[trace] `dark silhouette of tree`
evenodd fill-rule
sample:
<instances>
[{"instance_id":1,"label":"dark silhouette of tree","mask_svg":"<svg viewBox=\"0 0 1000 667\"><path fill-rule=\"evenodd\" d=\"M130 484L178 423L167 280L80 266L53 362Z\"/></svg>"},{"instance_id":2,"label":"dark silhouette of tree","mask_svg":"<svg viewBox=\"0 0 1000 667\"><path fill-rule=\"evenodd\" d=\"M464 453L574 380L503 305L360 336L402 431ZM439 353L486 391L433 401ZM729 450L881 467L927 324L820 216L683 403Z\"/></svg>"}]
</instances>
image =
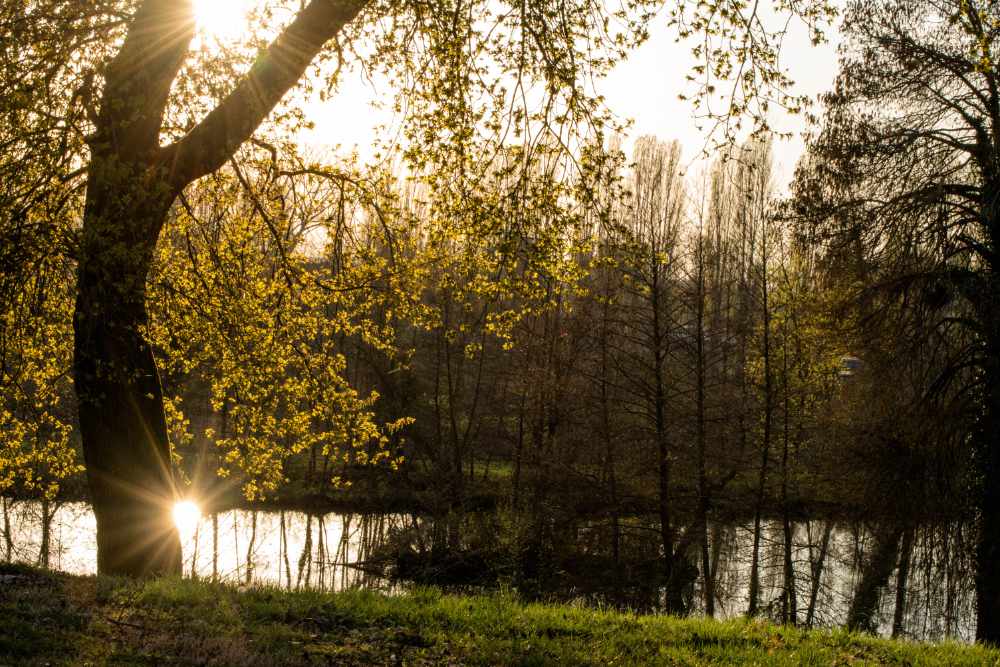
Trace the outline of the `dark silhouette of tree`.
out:
<instances>
[{"instance_id":1,"label":"dark silhouette of tree","mask_svg":"<svg viewBox=\"0 0 1000 667\"><path fill-rule=\"evenodd\" d=\"M973 418L951 424L971 436L977 458L978 556L978 639L995 644L1000 640L1000 476L1000 286L998 256L1000 249L1000 82L996 67L999 8L995 2L974 0L851 2L844 17L844 52L835 90L826 97L826 116L796 185L801 214L814 221L831 242L829 254L869 289L855 305L866 322L889 322L902 339L900 350L919 347L935 351L939 359L925 369L938 369L925 383L922 400L966 401Z\"/></svg>"}]
</instances>

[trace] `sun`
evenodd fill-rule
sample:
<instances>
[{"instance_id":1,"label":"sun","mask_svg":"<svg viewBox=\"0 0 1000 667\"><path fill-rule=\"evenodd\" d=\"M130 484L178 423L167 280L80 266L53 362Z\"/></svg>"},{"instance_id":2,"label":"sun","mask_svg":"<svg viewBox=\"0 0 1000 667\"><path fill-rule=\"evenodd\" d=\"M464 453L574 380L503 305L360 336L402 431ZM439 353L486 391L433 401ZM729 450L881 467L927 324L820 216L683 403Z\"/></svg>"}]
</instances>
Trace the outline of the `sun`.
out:
<instances>
[{"instance_id":1,"label":"sun","mask_svg":"<svg viewBox=\"0 0 1000 667\"><path fill-rule=\"evenodd\" d=\"M181 540L186 542L192 538L196 532L201 518L201 511L197 504L189 500L185 500L175 504L172 511L174 522L180 534Z\"/></svg>"},{"instance_id":2,"label":"sun","mask_svg":"<svg viewBox=\"0 0 1000 667\"><path fill-rule=\"evenodd\" d=\"M206 34L221 40L229 40L246 31L246 18L255 0L194 0L194 10L198 29Z\"/></svg>"}]
</instances>

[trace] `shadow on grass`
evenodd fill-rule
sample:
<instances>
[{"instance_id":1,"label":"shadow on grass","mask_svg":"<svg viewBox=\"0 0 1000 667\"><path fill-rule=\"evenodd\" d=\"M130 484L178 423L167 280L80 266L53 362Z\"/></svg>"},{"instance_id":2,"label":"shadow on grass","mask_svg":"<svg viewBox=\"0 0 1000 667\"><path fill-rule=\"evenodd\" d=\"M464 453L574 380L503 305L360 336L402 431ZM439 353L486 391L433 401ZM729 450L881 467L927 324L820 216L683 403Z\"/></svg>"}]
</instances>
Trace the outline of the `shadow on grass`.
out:
<instances>
[{"instance_id":1,"label":"shadow on grass","mask_svg":"<svg viewBox=\"0 0 1000 667\"><path fill-rule=\"evenodd\" d=\"M89 613L72 602L66 589L69 581L51 574L16 564L0 564L0 664L27 664L40 654L66 656L72 652L74 646L73 635L88 627Z\"/></svg>"}]
</instances>

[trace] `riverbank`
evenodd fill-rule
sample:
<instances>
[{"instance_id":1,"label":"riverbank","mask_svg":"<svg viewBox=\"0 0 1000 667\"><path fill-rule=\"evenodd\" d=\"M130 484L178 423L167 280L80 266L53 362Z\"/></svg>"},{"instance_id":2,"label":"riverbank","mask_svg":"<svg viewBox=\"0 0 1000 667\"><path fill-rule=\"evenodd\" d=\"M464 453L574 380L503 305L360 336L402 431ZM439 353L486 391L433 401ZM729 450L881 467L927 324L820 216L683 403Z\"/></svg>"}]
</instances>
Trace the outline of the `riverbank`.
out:
<instances>
[{"instance_id":1,"label":"riverbank","mask_svg":"<svg viewBox=\"0 0 1000 667\"><path fill-rule=\"evenodd\" d=\"M807 631L742 620L729 622L637 615L560 605L523 604L508 594L469 597L445 595L429 588L394 597L359 591L331 594L239 588L187 580L132 581L99 577L78 577L0 564L0 665L536 665L717 665L728 664L783 665L1000 665L1000 651L952 643L926 644L881 640L840 632Z\"/></svg>"}]
</instances>

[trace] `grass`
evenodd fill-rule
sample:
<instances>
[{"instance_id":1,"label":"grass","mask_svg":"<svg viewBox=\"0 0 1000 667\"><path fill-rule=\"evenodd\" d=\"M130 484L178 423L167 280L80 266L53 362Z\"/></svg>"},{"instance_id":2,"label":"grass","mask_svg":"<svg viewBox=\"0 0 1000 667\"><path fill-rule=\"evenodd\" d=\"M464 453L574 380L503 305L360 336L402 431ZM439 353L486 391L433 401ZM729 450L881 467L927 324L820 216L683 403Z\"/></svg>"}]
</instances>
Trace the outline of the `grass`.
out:
<instances>
[{"instance_id":1,"label":"grass","mask_svg":"<svg viewBox=\"0 0 1000 667\"><path fill-rule=\"evenodd\" d=\"M924 644L882 640L841 632L806 631L754 621L721 622L630 614L568 606L525 604L510 595L461 597L424 589L394 598L363 591L329 594L281 591L265 588L245 590L188 580L170 579L139 582L119 579L53 574L18 566L0 565L0 665L631 665L1000 665L1000 651L952 643Z\"/></svg>"}]
</instances>

